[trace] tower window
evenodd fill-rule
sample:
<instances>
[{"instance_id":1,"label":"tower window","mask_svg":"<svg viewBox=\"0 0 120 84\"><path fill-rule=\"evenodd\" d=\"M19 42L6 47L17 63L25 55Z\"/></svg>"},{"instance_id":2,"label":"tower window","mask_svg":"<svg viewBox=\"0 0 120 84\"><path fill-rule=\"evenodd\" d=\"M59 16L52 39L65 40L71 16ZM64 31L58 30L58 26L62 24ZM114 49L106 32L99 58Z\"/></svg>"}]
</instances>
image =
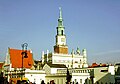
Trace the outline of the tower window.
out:
<instances>
[{"instance_id":1,"label":"tower window","mask_svg":"<svg viewBox=\"0 0 120 84\"><path fill-rule=\"evenodd\" d=\"M58 34L58 29L57 31L57 36Z\"/></svg>"},{"instance_id":2,"label":"tower window","mask_svg":"<svg viewBox=\"0 0 120 84\"><path fill-rule=\"evenodd\" d=\"M63 35L64 34L62 29L61 34Z\"/></svg>"}]
</instances>

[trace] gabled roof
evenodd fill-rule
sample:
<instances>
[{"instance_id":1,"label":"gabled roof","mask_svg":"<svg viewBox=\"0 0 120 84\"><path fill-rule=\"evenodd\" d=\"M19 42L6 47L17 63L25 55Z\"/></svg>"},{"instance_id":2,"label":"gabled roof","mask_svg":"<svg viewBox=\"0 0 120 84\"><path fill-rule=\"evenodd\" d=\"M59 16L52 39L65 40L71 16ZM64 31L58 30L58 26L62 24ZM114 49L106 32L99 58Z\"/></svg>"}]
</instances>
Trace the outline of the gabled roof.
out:
<instances>
[{"instance_id":1,"label":"gabled roof","mask_svg":"<svg viewBox=\"0 0 120 84\"><path fill-rule=\"evenodd\" d=\"M11 49L9 48L10 61L12 65L12 68L22 68L22 57L21 53L24 51L16 49ZM27 55L28 57L27 58L23 58L23 67L26 68L31 68L33 65L34 60L33 62L32 52L31 54L30 50L27 50Z\"/></svg>"},{"instance_id":2,"label":"gabled roof","mask_svg":"<svg viewBox=\"0 0 120 84\"><path fill-rule=\"evenodd\" d=\"M46 64L52 68L67 68L65 65L61 64L54 64L48 63Z\"/></svg>"}]
</instances>

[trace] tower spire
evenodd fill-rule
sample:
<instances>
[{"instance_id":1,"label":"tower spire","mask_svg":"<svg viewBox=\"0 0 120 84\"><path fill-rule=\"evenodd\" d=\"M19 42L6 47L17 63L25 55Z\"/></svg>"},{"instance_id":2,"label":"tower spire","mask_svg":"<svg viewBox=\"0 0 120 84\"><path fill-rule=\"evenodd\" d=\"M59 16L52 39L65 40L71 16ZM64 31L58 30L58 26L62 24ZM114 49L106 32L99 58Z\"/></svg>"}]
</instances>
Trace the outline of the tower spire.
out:
<instances>
[{"instance_id":1,"label":"tower spire","mask_svg":"<svg viewBox=\"0 0 120 84\"><path fill-rule=\"evenodd\" d=\"M58 23L58 27L64 27L63 24L62 11L61 7L59 7L59 14Z\"/></svg>"},{"instance_id":2,"label":"tower spire","mask_svg":"<svg viewBox=\"0 0 120 84\"><path fill-rule=\"evenodd\" d=\"M62 19L62 10L60 6L59 8L60 12L59 17L59 19Z\"/></svg>"}]
</instances>

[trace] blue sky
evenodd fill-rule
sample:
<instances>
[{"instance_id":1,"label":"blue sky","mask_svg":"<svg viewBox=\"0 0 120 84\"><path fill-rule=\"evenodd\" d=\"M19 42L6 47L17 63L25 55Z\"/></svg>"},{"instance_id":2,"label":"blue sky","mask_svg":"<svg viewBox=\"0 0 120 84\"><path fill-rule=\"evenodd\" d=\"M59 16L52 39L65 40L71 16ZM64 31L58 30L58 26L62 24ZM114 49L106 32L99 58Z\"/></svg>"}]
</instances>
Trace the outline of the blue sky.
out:
<instances>
[{"instance_id":1,"label":"blue sky","mask_svg":"<svg viewBox=\"0 0 120 84\"><path fill-rule=\"evenodd\" d=\"M88 59L88 63L96 62L99 63L111 63L120 62L120 31L120 0L56 0L58 1L52 0L4 0L0 0L0 61L4 61L7 50L8 47L12 48L21 49L21 44L26 43L28 43L28 48L33 50L34 59L39 60L41 57L41 52L44 51L48 50L53 51L53 47L55 44L55 38L56 32L57 22L59 15L59 7L62 7L63 18L64 20L65 32L67 39L67 44L69 48L69 54L73 48L75 51L78 46L81 50L85 48L87 49Z\"/></svg>"}]
</instances>

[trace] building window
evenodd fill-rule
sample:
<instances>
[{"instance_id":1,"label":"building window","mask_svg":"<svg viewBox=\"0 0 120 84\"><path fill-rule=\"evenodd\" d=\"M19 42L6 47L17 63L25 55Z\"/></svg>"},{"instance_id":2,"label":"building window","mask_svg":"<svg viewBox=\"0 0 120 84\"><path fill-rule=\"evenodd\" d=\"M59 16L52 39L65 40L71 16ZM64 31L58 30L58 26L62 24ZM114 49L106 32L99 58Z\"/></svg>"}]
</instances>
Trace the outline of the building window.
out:
<instances>
[{"instance_id":1,"label":"building window","mask_svg":"<svg viewBox=\"0 0 120 84\"><path fill-rule=\"evenodd\" d=\"M82 62L80 58L80 60L80 65Z\"/></svg>"},{"instance_id":2,"label":"building window","mask_svg":"<svg viewBox=\"0 0 120 84\"><path fill-rule=\"evenodd\" d=\"M71 64L71 69L73 67Z\"/></svg>"},{"instance_id":3,"label":"building window","mask_svg":"<svg viewBox=\"0 0 120 84\"><path fill-rule=\"evenodd\" d=\"M80 68L80 65L77 66Z\"/></svg>"},{"instance_id":4,"label":"building window","mask_svg":"<svg viewBox=\"0 0 120 84\"><path fill-rule=\"evenodd\" d=\"M77 79L74 80L76 84L77 80Z\"/></svg>"},{"instance_id":5,"label":"building window","mask_svg":"<svg viewBox=\"0 0 120 84\"><path fill-rule=\"evenodd\" d=\"M92 70L89 70L89 74L91 71Z\"/></svg>"},{"instance_id":6,"label":"building window","mask_svg":"<svg viewBox=\"0 0 120 84\"><path fill-rule=\"evenodd\" d=\"M84 74L84 69L83 72Z\"/></svg>"},{"instance_id":7,"label":"building window","mask_svg":"<svg viewBox=\"0 0 120 84\"><path fill-rule=\"evenodd\" d=\"M62 33L63 36L63 30L61 31Z\"/></svg>"},{"instance_id":8,"label":"building window","mask_svg":"<svg viewBox=\"0 0 120 84\"><path fill-rule=\"evenodd\" d=\"M82 84L82 79L80 79L80 84Z\"/></svg>"},{"instance_id":9,"label":"building window","mask_svg":"<svg viewBox=\"0 0 120 84\"><path fill-rule=\"evenodd\" d=\"M78 61L75 61L75 63L78 63Z\"/></svg>"}]
</instances>

